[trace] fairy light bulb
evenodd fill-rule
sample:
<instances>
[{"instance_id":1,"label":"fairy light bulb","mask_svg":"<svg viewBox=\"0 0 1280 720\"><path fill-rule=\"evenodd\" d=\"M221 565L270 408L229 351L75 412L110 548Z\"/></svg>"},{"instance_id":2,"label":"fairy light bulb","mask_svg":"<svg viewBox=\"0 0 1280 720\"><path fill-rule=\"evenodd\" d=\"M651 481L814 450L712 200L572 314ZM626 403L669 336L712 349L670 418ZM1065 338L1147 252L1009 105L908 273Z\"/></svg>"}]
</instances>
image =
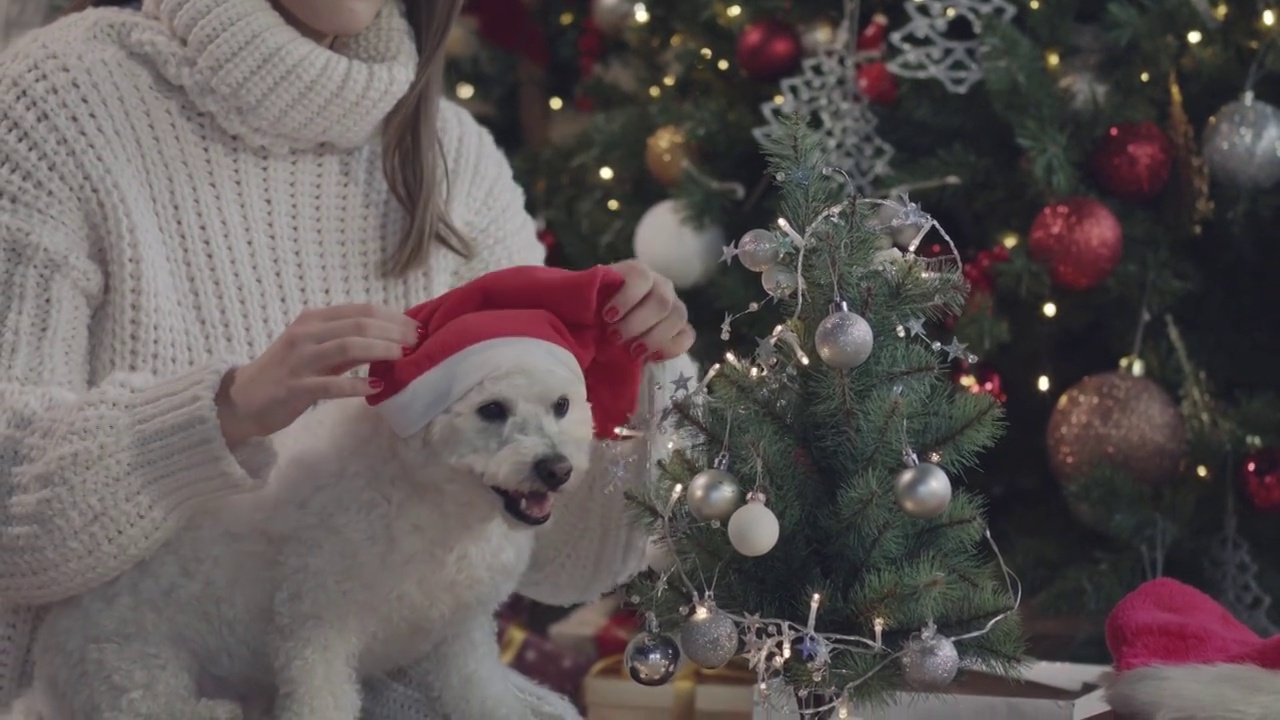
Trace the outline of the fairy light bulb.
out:
<instances>
[{"instance_id":1,"label":"fairy light bulb","mask_svg":"<svg viewBox=\"0 0 1280 720\"><path fill-rule=\"evenodd\" d=\"M459 82L455 87L455 94L458 99L465 100L471 99L475 94L476 90L474 86L466 82Z\"/></svg>"},{"instance_id":2,"label":"fairy light bulb","mask_svg":"<svg viewBox=\"0 0 1280 720\"><path fill-rule=\"evenodd\" d=\"M1061 64L1061 54L1056 50L1049 50L1045 52L1045 62L1047 67L1051 69L1055 69Z\"/></svg>"},{"instance_id":3,"label":"fairy light bulb","mask_svg":"<svg viewBox=\"0 0 1280 720\"><path fill-rule=\"evenodd\" d=\"M1208 468L1204 465L1199 465L1195 468L1195 472L1198 477L1203 479L1209 477L1209 472Z\"/></svg>"},{"instance_id":4,"label":"fairy light bulb","mask_svg":"<svg viewBox=\"0 0 1280 720\"><path fill-rule=\"evenodd\" d=\"M1040 375L1037 380L1037 389L1041 392L1048 392L1051 386L1050 380L1047 375Z\"/></svg>"},{"instance_id":5,"label":"fairy light bulb","mask_svg":"<svg viewBox=\"0 0 1280 720\"><path fill-rule=\"evenodd\" d=\"M736 4L728 6L725 10L725 14L727 17L734 18L740 16L742 12L742 7Z\"/></svg>"},{"instance_id":6,"label":"fairy light bulb","mask_svg":"<svg viewBox=\"0 0 1280 720\"><path fill-rule=\"evenodd\" d=\"M1203 39L1203 33L1198 30L1192 30L1187 33L1186 38L1189 44L1199 44Z\"/></svg>"},{"instance_id":7,"label":"fairy light bulb","mask_svg":"<svg viewBox=\"0 0 1280 720\"><path fill-rule=\"evenodd\" d=\"M650 16L645 3L637 3L634 7L633 15L635 20L638 24L643 24L649 22Z\"/></svg>"},{"instance_id":8,"label":"fairy light bulb","mask_svg":"<svg viewBox=\"0 0 1280 720\"><path fill-rule=\"evenodd\" d=\"M598 171L598 176L602 179L608 181L613 179L615 175L614 170L609 166L602 166Z\"/></svg>"},{"instance_id":9,"label":"fairy light bulb","mask_svg":"<svg viewBox=\"0 0 1280 720\"><path fill-rule=\"evenodd\" d=\"M1262 24L1267 27L1271 27L1275 25L1276 21L1276 14L1274 10L1268 8L1262 12L1261 19Z\"/></svg>"},{"instance_id":10,"label":"fairy light bulb","mask_svg":"<svg viewBox=\"0 0 1280 720\"><path fill-rule=\"evenodd\" d=\"M1052 318L1056 316L1058 309L1055 303L1051 301L1047 301L1042 307L1042 313L1047 318Z\"/></svg>"}]
</instances>

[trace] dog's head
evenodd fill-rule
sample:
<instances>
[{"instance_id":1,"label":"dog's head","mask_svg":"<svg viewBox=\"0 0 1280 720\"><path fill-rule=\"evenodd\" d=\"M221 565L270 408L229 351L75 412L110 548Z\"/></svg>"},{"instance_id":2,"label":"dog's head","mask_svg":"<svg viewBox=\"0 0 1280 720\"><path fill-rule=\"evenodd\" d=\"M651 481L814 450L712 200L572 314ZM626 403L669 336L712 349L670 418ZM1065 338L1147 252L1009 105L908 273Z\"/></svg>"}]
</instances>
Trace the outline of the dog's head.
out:
<instances>
[{"instance_id":1,"label":"dog's head","mask_svg":"<svg viewBox=\"0 0 1280 720\"><path fill-rule=\"evenodd\" d=\"M525 526L538 526L550 519L556 493L567 490L586 469L593 439L593 420L582 378L551 364L534 362L523 364L515 357L511 366L486 376L426 427L424 438L432 457L466 481L481 484L512 520Z\"/></svg>"}]
</instances>

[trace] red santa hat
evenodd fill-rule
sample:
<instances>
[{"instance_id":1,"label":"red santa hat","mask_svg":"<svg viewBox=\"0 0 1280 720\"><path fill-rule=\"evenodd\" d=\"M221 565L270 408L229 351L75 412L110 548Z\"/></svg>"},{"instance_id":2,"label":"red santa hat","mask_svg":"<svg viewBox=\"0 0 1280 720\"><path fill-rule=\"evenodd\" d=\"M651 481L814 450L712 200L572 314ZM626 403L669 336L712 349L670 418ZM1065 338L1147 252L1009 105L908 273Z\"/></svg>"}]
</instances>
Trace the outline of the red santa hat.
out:
<instances>
[{"instance_id":1,"label":"red santa hat","mask_svg":"<svg viewBox=\"0 0 1280 720\"><path fill-rule=\"evenodd\" d=\"M404 359L372 364L369 375L385 383L379 392L367 398L402 438L417 432L492 372L517 364L544 363L582 378L592 410L597 438L613 437L614 429L627 422L637 403L643 360L633 359L624 345L607 339L607 326L602 317L605 306L623 285L623 276L605 266L577 272L539 266L524 266L495 271L411 309L405 313L424 327L423 338Z\"/></svg>"},{"instance_id":2,"label":"red santa hat","mask_svg":"<svg viewBox=\"0 0 1280 720\"><path fill-rule=\"evenodd\" d=\"M1160 578L1143 584L1118 603L1107 618L1106 635L1117 673L1108 684L1108 700L1113 710L1126 718L1172 720L1211 718L1219 720L1257 720L1280 717L1280 636L1263 638L1235 618L1226 608L1202 592L1173 579Z\"/></svg>"}]
</instances>

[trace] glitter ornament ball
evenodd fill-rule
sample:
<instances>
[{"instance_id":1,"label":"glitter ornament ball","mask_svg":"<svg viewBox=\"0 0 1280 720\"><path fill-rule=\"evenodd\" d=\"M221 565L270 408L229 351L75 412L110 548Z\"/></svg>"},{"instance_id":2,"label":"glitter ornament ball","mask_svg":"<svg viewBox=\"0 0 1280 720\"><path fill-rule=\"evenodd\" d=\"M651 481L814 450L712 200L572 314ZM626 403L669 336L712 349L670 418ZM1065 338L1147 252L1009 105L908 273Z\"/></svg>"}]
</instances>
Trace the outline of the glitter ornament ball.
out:
<instances>
[{"instance_id":1,"label":"glitter ornament ball","mask_svg":"<svg viewBox=\"0 0 1280 720\"><path fill-rule=\"evenodd\" d=\"M768 267L762 272L761 278L762 286L769 295L779 299L791 296L798 288L799 280L795 272L788 268L776 264Z\"/></svg>"},{"instance_id":2,"label":"glitter ornament ball","mask_svg":"<svg viewBox=\"0 0 1280 720\"><path fill-rule=\"evenodd\" d=\"M781 259L784 253L784 245L782 239L774 232L764 229L757 228L746 232L739 240L736 246L736 257L746 268L755 272L762 272L774 265Z\"/></svg>"},{"instance_id":3,"label":"glitter ornament ball","mask_svg":"<svg viewBox=\"0 0 1280 720\"><path fill-rule=\"evenodd\" d=\"M651 687L663 685L675 676L680 657L680 651L675 641L669 636L657 633L642 631L629 642L624 652L624 664L632 680L639 684Z\"/></svg>"},{"instance_id":4,"label":"glitter ornament ball","mask_svg":"<svg viewBox=\"0 0 1280 720\"><path fill-rule=\"evenodd\" d=\"M905 468L896 475L894 482L895 498L899 506L906 515L918 519L933 519L943 514L949 505L952 494L951 482L943 469L933 463L921 463L914 466Z\"/></svg>"},{"instance_id":5,"label":"glitter ornament ball","mask_svg":"<svg viewBox=\"0 0 1280 720\"><path fill-rule=\"evenodd\" d=\"M757 499L753 499L732 514L727 527L727 533L731 544L737 552L748 557L757 557L767 554L777 543L780 533L780 527L777 517L763 502Z\"/></svg>"},{"instance_id":6,"label":"glitter ornament ball","mask_svg":"<svg viewBox=\"0 0 1280 720\"><path fill-rule=\"evenodd\" d=\"M1106 205L1092 198L1074 197L1050 205L1043 209L1034 221L1028 234L1028 251L1031 257L1047 267L1052 281L1058 287L1069 290L1086 290L1094 287L1109 277L1121 260L1123 249L1123 239L1120 223Z\"/></svg>"},{"instance_id":7,"label":"glitter ornament ball","mask_svg":"<svg viewBox=\"0 0 1280 720\"><path fill-rule=\"evenodd\" d=\"M1155 122L1145 121L1140 123L1123 123L1110 127L1090 156L1090 167L1097 184L1111 195L1119 199L1132 202L1143 202L1156 197L1165 186L1170 176L1173 162L1173 145L1167 134Z\"/></svg>"},{"instance_id":8,"label":"glitter ornament ball","mask_svg":"<svg viewBox=\"0 0 1280 720\"><path fill-rule=\"evenodd\" d=\"M674 125L665 125L655 130L647 139L644 158L646 167L655 180L666 186L673 186L679 181L692 157L692 148L683 131Z\"/></svg>"},{"instance_id":9,"label":"glitter ornament ball","mask_svg":"<svg viewBox=\"0 0 1280 720\"><path fill-rule=\"evenodd\" d=\"M793 72L799 65L802 52L801 38L790 24L777 19L765 19L752 22L743 28L737 40L736 55L738 64L752 80L767 82L777 80Z\"/></svg>"},{"instance_id":10,"label":"glitter ornament ball","mask_svg":"<svg viewBox=\"0 0 1280 720\"><path fill-rule=\"evenodd\" d=\"M816 349L823 362L831 368L839 370L848 370L858 367L868 359L873 349L873 335L871 327L864 318L848 310L847 305L841 301L832 306L831 313L821 321L815 332L814 339ZM895 249L886 252L897 252Z\"/></svg>"},{"instance_id":11,"label":"glitter ornament ball","mask_svg":"<svg viewBox=\"0 0 1280 720\"><path fill-rule=\"evenodd\" d=\"M632 0L590 0L590 16L595 25L603 34L613 36L621 34L635 18L636 3Z\"/></svg>"},{"instance_id":12,"label":"glitter ornament ball","mask_svg":"<svg viewBox=\"0 0 1280 720\"><path fill-rule=\"evenodd\" d=\"M725 613L719 610L710 602L697 607L694 612L682 625L680 631L680 646L686 658L705 669L717 669L723 667L736 655L739 644L739 633L736 623Z\"/></svg>"},{"instance_id":13,"label":"glitter ornament ball","mask_svg":"<svg viewBox=\"0 0 1280 720\"><path fill-rule=\"evenodd\" d=\"M1280 180L1280 109L1246 94L1242 99L1228 104L1209 119L1202 140L1202 150L1212 178L1227 184L1245 188L1260 189L1270 187Z\"/></svg>"},{"instance_id":14,"label":"glitter ornament ball","mask_svg":"<svg viewBox=\"0 0 1280 720\"><path fill-rule=\"evenodd\" d=\"M859 91L870 103L878 105L892 105L896 99L898 92L898 84L897 79L889 70L885 62L876 62L864 63L858 67L856 73L856 83Z\"/></svg>"},{"instance_id":15,"label":"glitter ornament ball","mask_svg":"<svg viewBox=\"0 0 1280 720\"><path fill-rule=\"evenodd\" d=\"M685 496L691 514L701 522L715 521L727 522L743 504L745 494L733 475L720 467L713 467L699 472L690 482Z\"/></svg>"},{"instance_id":16,"label":"glitter ornament ball","mask_svg":"<svg viewBox=\"0 0 1280 720\"><path fill-rule=\"evenodd\" d=\"M949 639L930 631L925 631L920 637L911 639L904 648L900 660L903 678L914 689L922 691L937 691L945 688L953 681L959 669L960 659L954 643Z\"/></svg>"},{"instance_id":17,"label":"glitter ornament ball","mask_svg":"<svg viewBox=\"0 0 1280 720\"><path fill-rule=\"evenodd\" d=\"M667 278L678 288L685 289L699 285L711 276L720 260L725 238L722 230L717 227L695 227L686 220L683 206L677 200L667 199L656 204L644 213L636 227L633 242L634 255L654 271Z\"/></svg>"},{"instance_id":18,"label":"glitter ornament ball","mask_svg":"<svg viewBox=\"0 0 1280 720\"><path fill-rule=\"evenodd\" d=\"M1157 483L1170 480L1177 472L1185 449L1186 433L1180 409L1165 390L1152 380L1117 371L1090 376L1068 389L1059 399L1049 420L1047 436L1050 469L1059 482L1068 486L1105 467L1114 468L1138 483Z\"/></svg>"},{"instance_id":19,"label":"glitter ornament ball","mask_svg":"<svg viewBox=\"0 0 1280 720\"><path fill-rule=\"evenodd\" d=\"M1240 477L1245 492L1252 506L1256 509L1269 512L1280 511L1280 448L1265 448L1254 452L1247 456L1241 466Z\"/></svg>"}]
</instances>

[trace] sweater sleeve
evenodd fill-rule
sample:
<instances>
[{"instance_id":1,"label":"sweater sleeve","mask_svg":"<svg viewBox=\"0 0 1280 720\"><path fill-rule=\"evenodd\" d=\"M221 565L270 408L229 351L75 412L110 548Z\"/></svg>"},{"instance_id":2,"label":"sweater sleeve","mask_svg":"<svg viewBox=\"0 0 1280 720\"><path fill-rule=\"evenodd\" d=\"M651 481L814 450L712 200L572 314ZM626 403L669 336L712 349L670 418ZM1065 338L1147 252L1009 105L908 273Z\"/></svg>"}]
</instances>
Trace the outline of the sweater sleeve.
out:
<instances>
[{"instance_id":1,"label":"sweater sleeve","mask_svg":"<svg viewBox=\"0 0 1280 720\"><path fill-rule=\"evenodd\" d=\"M51 117L35 88L15 87L10 75L0 89L7 102L0 104L0 602L39 606L78 594L120 574L165 541L198 500L257 486L273 464L275 455L266 441L249 443L233 455L222 436L213 398L229 363L213 361L164 379L117 372L94 382L91 369L92 319L108 284L89 239L92 225L84 211L94 206L78 173L58 172L67 151L52 134L38 129L40 119Z\"/></svg>"}]
</instances>

